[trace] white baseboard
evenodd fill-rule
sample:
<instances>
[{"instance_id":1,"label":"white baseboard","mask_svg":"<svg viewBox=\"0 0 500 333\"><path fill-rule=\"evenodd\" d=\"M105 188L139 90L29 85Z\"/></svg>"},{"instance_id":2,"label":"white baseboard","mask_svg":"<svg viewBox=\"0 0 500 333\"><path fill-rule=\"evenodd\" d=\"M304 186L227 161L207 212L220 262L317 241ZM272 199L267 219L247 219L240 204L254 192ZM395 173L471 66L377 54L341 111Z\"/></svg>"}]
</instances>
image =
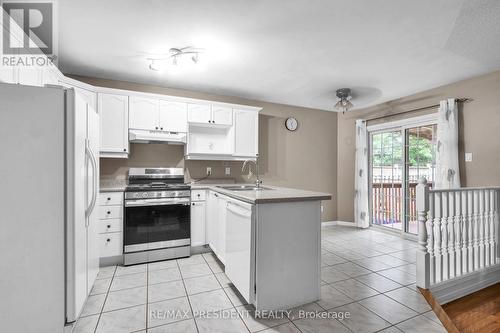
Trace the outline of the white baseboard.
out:
<instances>
[{"instance_id":1,"label":"white baseboard","mask_svg":"<svg viewBox=\"0 0 500 333\"><path fill-rule=\"evenodd\" d=\"M430 289L435 299L441 304L445 304L457 299L465 296L500 282L500 263L479 271L470 273L460 277L431 286Z\"/></svg>"},{"instance_id":2,"label":"white baseboard","mask_svg":"<svg viewBox=\"0 0 500 333\"><path fill-rule=\"evenodd\" d=\"M356 227L356 225L354 222L340 221L324 221L326 222L322 222L322 226L341 226Z\"/></svg>"}]
</instances>

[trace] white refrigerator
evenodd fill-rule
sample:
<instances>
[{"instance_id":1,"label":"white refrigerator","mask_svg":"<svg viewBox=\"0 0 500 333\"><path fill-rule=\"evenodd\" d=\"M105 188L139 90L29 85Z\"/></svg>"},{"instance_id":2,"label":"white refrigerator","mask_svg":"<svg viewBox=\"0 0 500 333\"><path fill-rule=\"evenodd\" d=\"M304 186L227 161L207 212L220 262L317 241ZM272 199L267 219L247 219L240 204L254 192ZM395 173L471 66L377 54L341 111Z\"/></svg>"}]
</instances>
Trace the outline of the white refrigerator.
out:
<instances>
[{"instance_id":1,"label":"white refrigerator","mask_svg":"<svg viewBox=\"0 0 500 333\"><path fill-rule=\"evenodd\" d=\"M75 320L80 313L98 272L99 261L97 200L98 194L99 156L99 115L78 91L57 86L45 87L35 87L0 83L0 273L0 332L28 332L47 333L64 332L66 324Z\"/></svg>"}]
</instances>

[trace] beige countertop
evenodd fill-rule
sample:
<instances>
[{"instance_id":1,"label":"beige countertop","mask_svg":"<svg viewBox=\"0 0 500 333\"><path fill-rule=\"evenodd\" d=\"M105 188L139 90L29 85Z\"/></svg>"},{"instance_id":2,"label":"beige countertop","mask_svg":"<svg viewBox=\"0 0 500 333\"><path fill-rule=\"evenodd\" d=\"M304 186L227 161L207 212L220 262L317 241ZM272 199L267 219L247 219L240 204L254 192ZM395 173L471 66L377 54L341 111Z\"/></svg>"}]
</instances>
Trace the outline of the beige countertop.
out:
<instances>
[{"instance_id":1,"label":"beige countertop","mask_svg":"<svg viewBox=\"0 0 500 333\"><path fill-rule=\"evenodd\" d=\"M240 185L253 185L251 184L244 184L224 183L220 184L206 183L195 183L190 185L192 190L203 189L211 190L225 195L229 197L253 204L287 202L310 201L331 200L332 196L328 193L317 192L290 188L280 187L268 185L262 185L262 187L268 189L255 191L256 190L235 191L224 189L217 186ZM127 180L107 179L101 179L100 184L100 192L120 192L124 191L127 184Z\"/></svg>"},{"instance_id":2,"label":"beige countertop","mask_svg":"<svg viewBox=\"0 0 500 333\"><path fill-rule=\"evenodd\" d=\"M313 201L331 200L331 194L297 189L273 186L269 185L261 185L267 190L257 190L234 191L221 188L216 184L191 184L192 190L201 189L208 189L225 195L229 197L253 204L273 203L284 202ZM250 184L233 184L236 185L252 185ZM229 184L224 184L222 185L226 186Z\"/></svg>"}]
</instances>

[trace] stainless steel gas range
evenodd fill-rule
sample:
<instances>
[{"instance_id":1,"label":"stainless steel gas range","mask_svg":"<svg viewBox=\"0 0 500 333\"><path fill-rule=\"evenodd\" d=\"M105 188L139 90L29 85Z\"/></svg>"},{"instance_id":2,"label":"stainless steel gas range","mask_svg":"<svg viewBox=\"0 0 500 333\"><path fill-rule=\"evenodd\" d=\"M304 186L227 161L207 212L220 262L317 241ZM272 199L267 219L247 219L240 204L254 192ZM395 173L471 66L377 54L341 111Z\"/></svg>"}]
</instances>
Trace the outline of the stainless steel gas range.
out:
<instances>
[{"instance_id":1,"label":"stainless steel gas range","mask_svg":"<svg viewBox=\"0 0 500 333\"><path fill-rule=\"evenodd\" d=\"M125 191L124 247L124 264L127 265L176 258L190 256L190 187L184 184L184 174L182 168L129 168L129 184Z\"/></svg>"}]
</instances>

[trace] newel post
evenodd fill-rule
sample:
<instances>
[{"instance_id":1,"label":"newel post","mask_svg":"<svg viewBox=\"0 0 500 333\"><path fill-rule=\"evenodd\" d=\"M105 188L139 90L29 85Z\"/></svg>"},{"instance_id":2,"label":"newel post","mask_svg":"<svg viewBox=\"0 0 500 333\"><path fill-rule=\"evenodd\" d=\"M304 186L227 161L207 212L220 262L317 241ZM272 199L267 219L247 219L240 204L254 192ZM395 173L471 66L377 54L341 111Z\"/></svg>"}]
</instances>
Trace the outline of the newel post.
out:
<instances>
[{"instance_id":1,"label":"newel post","mask_svg":"<svg viewBox=\"0 0 500 333\"><path fill-rule=\"evenodd\" d=\"M418 237L417 262L417 272L416 283L418 287L428 289L430 285L430 256L427 249L427 237L428 239L426 224L427 214L429 207L429 189L427 185L427 181L423 176L420 180L416 188L416 201L418 221Z\"/></svg>"}]
</instances>

